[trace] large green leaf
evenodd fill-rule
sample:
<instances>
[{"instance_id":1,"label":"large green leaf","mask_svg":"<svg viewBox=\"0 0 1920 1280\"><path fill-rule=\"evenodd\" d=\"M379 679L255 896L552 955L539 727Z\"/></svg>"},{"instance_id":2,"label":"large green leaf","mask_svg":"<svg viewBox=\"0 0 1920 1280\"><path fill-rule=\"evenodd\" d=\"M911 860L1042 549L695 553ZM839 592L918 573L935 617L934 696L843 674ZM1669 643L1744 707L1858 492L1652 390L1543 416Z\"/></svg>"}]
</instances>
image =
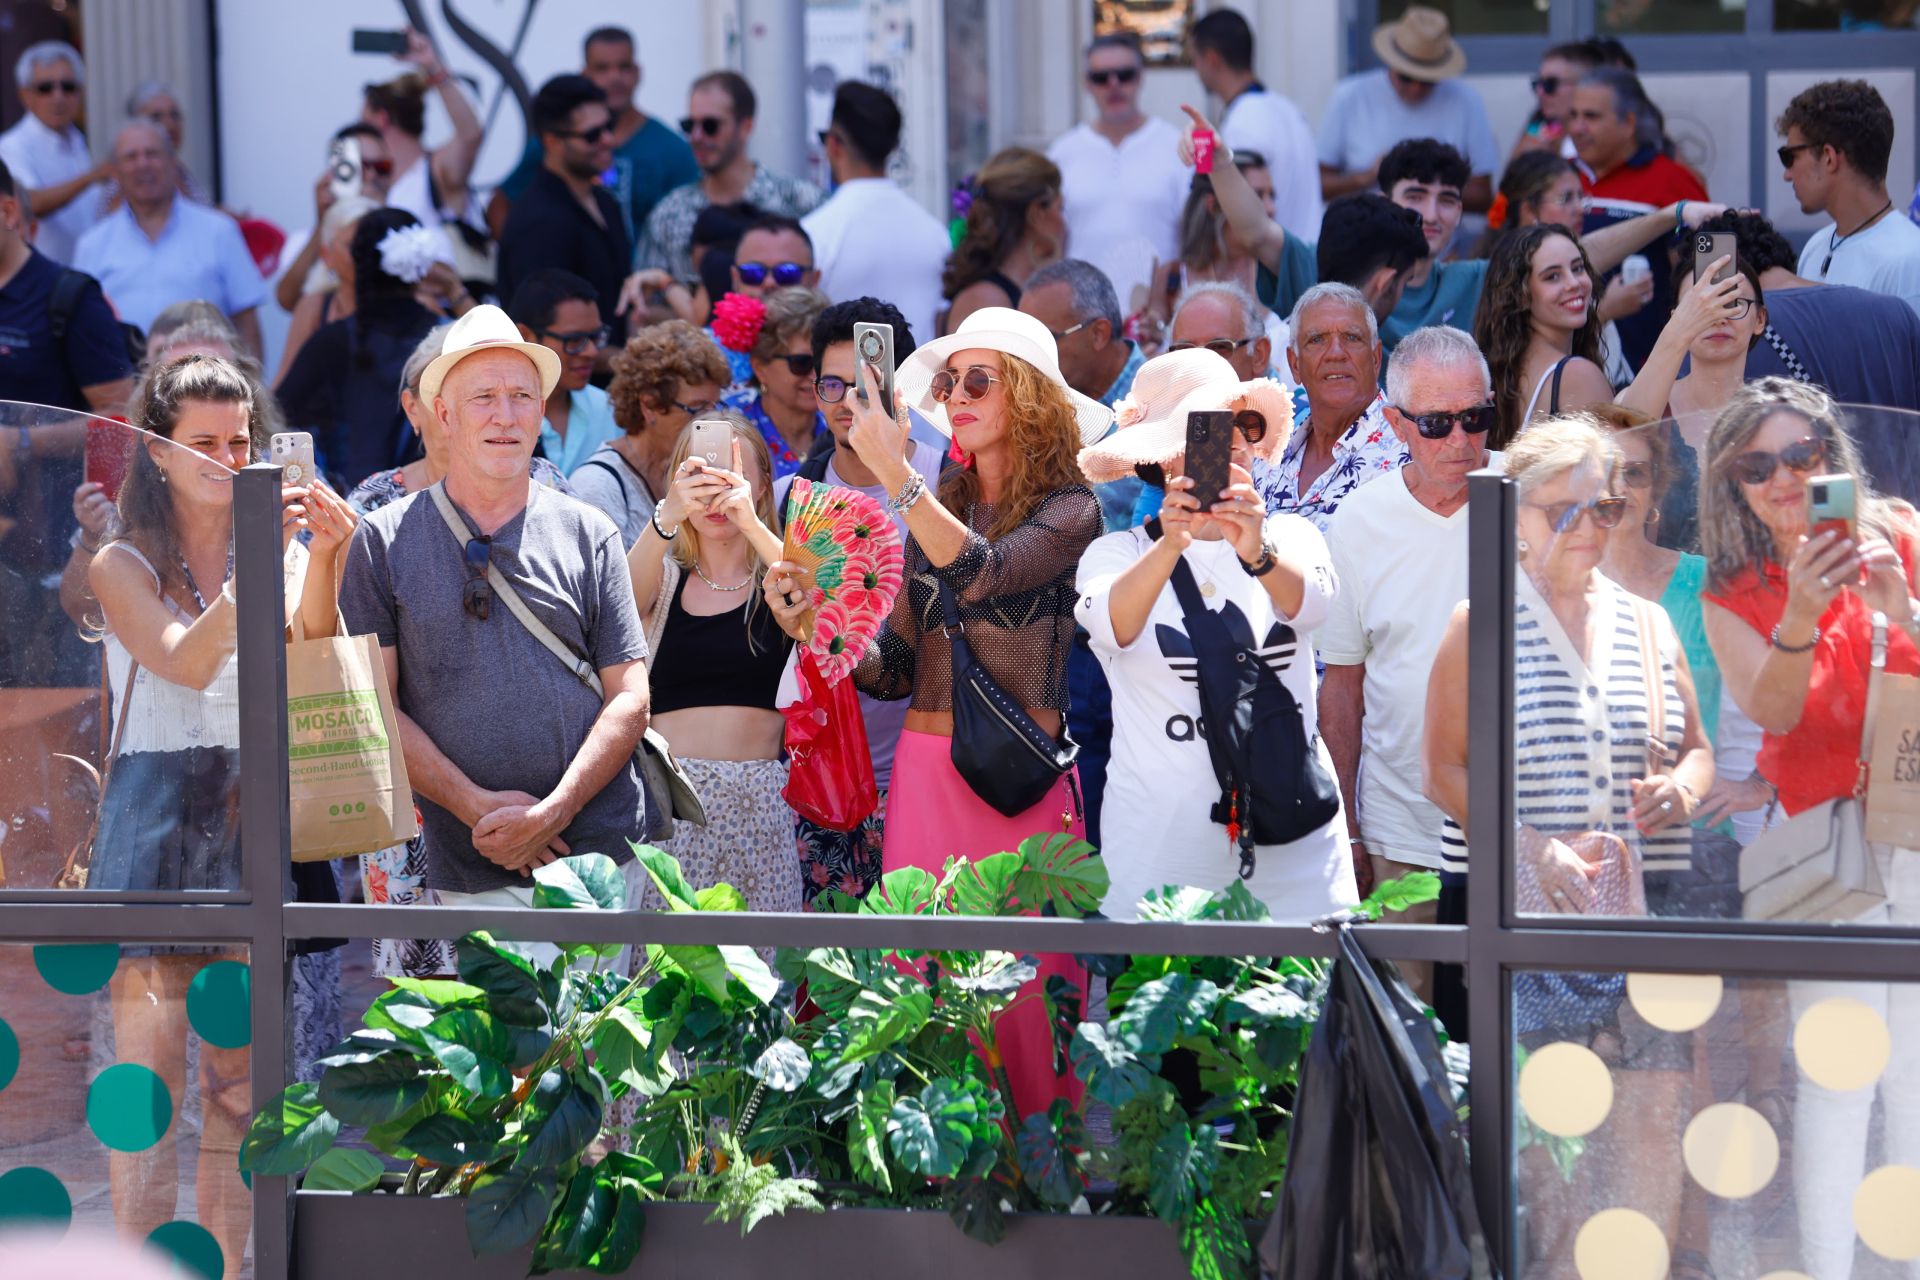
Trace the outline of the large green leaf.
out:
<instances>
[{"instance_id":1,"label":"large green leaf","mask_svg":"<svg viewBox=\"0 0 1920 1280\"><path fill-rule=\"evenodd\" d=\"M1070 1069L1069 1052L1072 1038L1083 1016L1085 997L1081 988L1061 974L1050 974L1043 985L1043 1003L1050 1026L1053 1068L1056 1075L1066 1075Z\"/></svg>"},{"instance_id":2,"label":"large green leaf","mask_svg":"<svg viewBox=\"0 0 1920 1280\"><path fill-rule=\"evenodd\" d=\"M394 988L411 992L421 996L440 1008L447 1008L484 1003L486 992L469 984L448 979L434 979L397 976L388 980Z\"/></svg>"},{"instance_id":3,"label":"large green leaf","mask_svg":"<svg viewBox=\"0 0 1920 1280\"><path fill-rule=\"evenodd\" d=\"M1176 1125L1163 1134L1153 1151L1147 1199L1156 1216L1169 1223L1181 1223L1188 1219L1197 1203L1209 1193L1219 1160L1218 1134L1210 1123Z\"/></svg>"},{"instance_id":4,"label":"large green leaf","mask_svg":"<svg viewBox=\"0 0 1920 1280\"><path fill-rule=\"evenodd\" d=\"M889 1129L889 1119L895 1099L895 1087L893 1081L882 1079L859 1091L854 1108L849 1116L847 1146L851 1164L856 1178L884 1192L892 1192L891 1177L886 1164L884 1141Z\"/></svg>"},{"instance_id":5,"label":"large green leaf","mask_svg":"<svg viewBox=\"0 0 1920 1280\"><path fill-rule=\"evenodd\" d=\"M1100 909L1110 882L1108 869L1091 844L1068 833L1054 832L1031 836L1021 842L1018 852L1023 864L1013 887L1018 905L1030 912L1038 912L1050 905L1057 916L1078 919Z\"/></svg>"},{"instance_id":6,"label":"large green leaf","mask_svg":"<svg viewBox=\"0 0 1920 1280\"><path fill-rule=\"evenodd\" d=\"M1415 871L1377 885L1373 892L1355 909L1378 921L1388 913L1403 912L1416 905L1437 900L1440 893L1440 882L1438 874L1428 871Z\"/></svg>"},{"instance_id":7,"label":"large green leaf","mask_svg":"<svg viewBox=\"0 0 1920 1280\"><path fill-rule=\"evenodd\" d=\"M596 1066L605 1078L619 1086L619 1092L633 1090L649 1097L657 1097L670 1086L676 1076L663 1046L656 1044L653 1030L637 1012L625 1007L616 1007L609 1011L596 1032L593 1044Z\"/></svg>"},{"instance_id":8,"label":"large green leaf","mask_svg":"<svg viewBox=\"0 0 1920 1280\"><path fill-rule=\"evenodd\" d=\"M625 1275L631 1267L642 1243L645 1220L643 1199L638 1182L621 1176L615 1180L616 1200L614 1211L603 1239L594 1253L587 1258L585 1266L595 1273L610 1275ZM594 1171L597 1180L600 1176L604 1163Z\"/></svg>"},{"instance_id":9,"label":"large green leaf","mask_svg":"<svg viewBox=\"0 0 1920 1280\"><path fill-rule=\"evenodd\" d=\"M652 845L644 845L629 841L631 847L671 911L680 912L698 910L697 893L686 880L679 864L672 856Z\"/></svg>"},{"instance_id":10,"label":"large green leaf","mask_svg":"<svg viewBox=\"0 0 1920 1280\"><path fill-rule=\"evenodd\" d=\"M428 996L405 988L386 991L373 1001L363 1019L368 1031L389 1034L400 1042L424 1048L423 1029L442 1013L442 1007ZM367 1032L358 1032L349 1040L371 1045L372 1041L360 1040Z\"/></svg>"},{"instance_id":11,"label":"large green leaf","mask_svg":"<svg viewBox=\"0 0 1920 1280\"><path fill-rule=\"evenodd\" d=\"M1271 919L1271 912L1264 902L1254 896L1246 887L1245 882L1235 879L1225 889L1213 895L1203 916L1204 919L1234 922L1263 922Z\"/></svg>"},{"instance_id":12,"label":"large green leaf","mask_svg":"<svg viewBox=\"0 0 1920 1280\"><path fill-rule=\"evenodd\" d=\"M611 1224L617 1199L617 1191L612 1183L598 1179L591 1170L578 1170L571 1177L559 1207L551 1213L531 1261L530 1274L544 1274L561 1270L577 1270L596 1251Z\"/></svg>"},{"instance_id":13,"label":"large green leaf","mask_svg":"<svg viewBox=\"0 0 1920 1280\"><path fill-rule=\"evenodd\" d=\"M1225 1004L1222 1021L1226 1023L1246 1023L1257 1026L1283 1025L1302 1026L1315 1020L1318 1012L1313 1003L1282 981L1258 986L1235 995Z\"/></svg>"},{"instance_id":14,"label":"large green leaf","mask_svg":"<svg viewBox=\"0 0 1920 1280\"><path fill-rule=\"evenodd\" d=\"M699 890L696 895L696 905L699 910L707 912L742 912L748 909L744 894L732 885L722 882Z\"/></svg>"},{"instance_id":15,"label":"large green leaf","mask_svg":"<svg viewBox=\"0 0 1920 1280\"><path fill-rule=\"evenodd\" d=\"M765 1005L772 1001L779 991L781 984L779 979L752 947L728 944L721 945L718 949L728 971L760 1004Z\"/></svg>"},{"instance_id":16,"label":"large green leaf","mask_svg":"<svg viewBox=\"0 0 1920 1280\"><path fill-rule=\"evenodd\" d=\"M576 1074L568 1074L556 1068L543 1073L522 1110L525 1144L517 1158L517 1163L539 1168L557 1168L580 1155L599 1132L604 1109L598 1093L585 1086Z\"/></svg>"},{"instance_id":17,"label":"large green leaf","mask_svg":"<svg viewBox=\"0 0 1920 1280\"><path fill-rule=\"evenodd\" d=\"M796 1092L806 1084L811 1065L805 1049L789 1037L782 1037L774 1042L756 1058L749 1070L751 1076L766 1083L769 1088L784 1093Z\"/></svg>"},{"instance_id":18,"label":"large green leaf","mask_svg":"<svg viewBox=\"0 0 1920 1280\"><path fill-rule=\"evenodd\" d=\"M845 1022L848 1037L840 1060L844 1063L860 1062L915 1035L930 1020L934 1005L932 994L922 988L907 990L892 997L870 990L861 990L847 1011Z\"/></svg>"},{"instance_id":19,"label":"large green leaf","mask_svg":"<svg viewBox=\"0 0 1920 1280\"><path fill-rule=\"evenodd\" d=\"M920 867L906 866L884 874L861 902L860 913L874 915L921 915L932 910L938 898L938 880L932 873Z\"/></svg>"},{"instance_id":20,"label":"large green leaf","mask_svg":"<svg viewBox=\"0 0 1920 1280\"><path fill-rule=\"evenodd\" d=\"M507 1027L486 1013L475 1009L455 1009L439 1015L422 1033L429 1050L460 1087L481 1098L504 1098L512 1089L514 1080L507 1064L515 1055L515 1040Z\"/></svg>"},{"instance_id":21,"label":"large green leaf","mask_svg":"<svg viewBox=\"0 0 1920 1280\"><path fill-rule=\"evenodd\" d=\"M466 1199L465 1222L470 1247L476 1256L506 1254L532 1243L540 1234L549 1216L557 1190L557 1178L554 1170L516 1164L503 1170L485 1173L478 1178Z\"/></svg>"},{"instance_id":22,"label":"large green leaf","mask_svg":"<svg viewBox=\"0 0 1920 1280\"><path fill-rule=\"evenodd\" d=\"M461 979L486 992L490 1012L499 1020L517 1026L538 1028L547 1024L551 1010L547 994L524 958L502 948L485 932L476 932L460 939L456 945L457 966Z\"/></svg>"},{"instance_id":23,"label":"large green leaf","mask_svg":"<svg viewBox=\"0 0 1920 1280\"><path fill-rule=\"evenodd\" d=\"M609 856L598 853L585 853L557 859L534 870L533 905L537 908L618 911L626 907L626 886L618 867Z\"/></svg>"},{"instance_id":24,"label":"large green leaf","mask_svg":"<svg viewBox=\"0 0 1920 1280\"><path fill-rule=\"evenodd\" d=\"M1243 1280L1252 1273L1253 1255L1244 1222L1228 1208L1208 1196L1200 1200L1181 1229L1181 1243L1193 1280Z\"/></svg>"},{"instance_id":25,"label":"large green leaf","mask_svg":"<svg viewBox=\"0 0 1920 1280\"><path fill-rule=\"evenodd\" d=\"M727 995L728 965L719 947L703 944L681 944L665 945L649 944L647 950L650 962L663 973L678 974L690 979L701 990L716 1001L724 1001Z\"/></svg>"},{"instance_id":26,"label":"large green leaf","mask_svg":"<svg viewBox=\"0 0 1920 1280\"><path fill-rule=\"evenodd\" d=\"M454 1113L442 1112L426 1116L406 1132L401 1144L421 1158L442 1166L457 1166L470 1163L486 1163L495 1158L500 1129L497 1123L490 1126L490 1134L476 1121Z\"/></svg>"},{"instance_id":27,"label":"large green leaf","mask_svg":"<svg viewBox=\"0 0 1920 1280\"><path fill-rule=\"evenodd\" d=\"M1143 1054L1164 1054L1183 1038L1213 1029L1208 1019L1221 991L1211 982L1177 972L1140 986L1112 1021L1112 1032Z\"/></svg>"},{"instance_id":28,"label":"large green leaf","mask_svg":"<svg viewBox=\"0 0 1920 1280\"><path fill-rule=\"evenodd\" d=\"M1137 905L1137 917L1144 921L1194 922L1204 919L1214 896L1206 890L1193 887L1165 886L1145 893Z\"/></svg>"},{"instance_id":29,"label":"large green leaf","mask_svg":"<svg viewBox=\"0 0 1920 1280\"><path fill-rule=\"evenodd\" d=\"M1057 1099L1044 1111L1027 1116L1015 1138L1015 1151L1022 1178L1042 1204L1062 1212L1071 1206L1085 1188L1076 1147L1084 1147L1084 1135L1077 1115L1063 1099Z\"/></svg>"},{"instance_id":30,"label":"large green leaf","mask_svg":"<svg viewBox=\"0 0 1920 1280\"><path fill-rule=\"evenodd\" d=\"M1137 1055L1131 1047L1110 1035L1107 1026L1087 1021L1076 1030L1069 1051L1074 1074L1085 1083L1091 1096L1116 1108L1122 1106L1154 1085L1160 1063L1158 1055Z\"/></svg>"},{"instance_id":31,"label":"large green leaf","mask_svg":"<svg viewBox=\"0 0 1920 1280\"><path fill-rule=\"evenodd\" d=\"M307 1168L332 1147L339 1130L339 1120L320 1105L316 1084L304 1081L288 1088L253 1119L240 1152L240 1169L254 1176L291 1176Z\"/></svg>"},{"instance_id":32,"label":"large green leaf","mask_svg":"<svg viewBox=\"0 0 1920 1280\"><path fill-rule=\"evenodd\" d=\"M963 915L998 916L1015 914L1015 884L1023 868L1023 858L1019 853L1001 852L959 865L953 885L953 910Z\"/></svg>"},{"instance_id":33,"label":"large green leaf","mask_svg":"<svg viewBox=\"0 0 1920 1280\"><path fill-rule=\"evenodd\" d=\"M423 1060L404 1053L394 1053L366 1062L353 1062L327 1067L319 1080L317 1094L320 1103L341 1122L365 1126L378 1125L398 1117L426 1098L430 1081L421 1071Z\"/></svg>"},{"instance_id":34,"label":"large green leaf","mask_svg":"<svg viewBox=\"0 0 1920 1280\"><path fill-rule=\"evenodd\" d=\"M997 1245L1004 1237L1006 1228L1005 1213L1002 1204L1005 1188L986 1176L956 1179L946 1187L945 1201L950 1217L965 1235L989 1245Z\"/></svg>"},{"instance_id":35,"label":"large green leaf","mask_svg":"<svg viewBox=\"0 0 1920 1280\"><path fill-rule=\"evenodd\" d=\"M376 1155L361 1149L335 1147L316 1160L302 1182L303 1190L359 1192L367 1191L375 1187L386 1170L384 1163Z\"/></svg>"},{"instance_id":36,"label":"large green leaf","mask_svg":"<svg viewBox=\"0 0 1920 1280\"><path fill-rule=\"evenodd\" d=\"M1038 976L1037 964L1030 958L1018 957L1008 952L991 951L982 954L980 962L967 972L951 969L945 977L959 991L986 995L1013 995Z\"/></svg>"},{"instance_id":37,"label":"large green leaf","mask_svg":"<svg viewBox=\"0 0 1920 1280\"><path fill-rule=\"evenodd\" d=\"M951 1177L959 1172L969 1152L978 1111L975 1098L953 1081L936 1078L918 1095L896 1099L889 1115L888 1132L891 1149L904 1168L926 1177Z\"/></svg>"}]
</instances>

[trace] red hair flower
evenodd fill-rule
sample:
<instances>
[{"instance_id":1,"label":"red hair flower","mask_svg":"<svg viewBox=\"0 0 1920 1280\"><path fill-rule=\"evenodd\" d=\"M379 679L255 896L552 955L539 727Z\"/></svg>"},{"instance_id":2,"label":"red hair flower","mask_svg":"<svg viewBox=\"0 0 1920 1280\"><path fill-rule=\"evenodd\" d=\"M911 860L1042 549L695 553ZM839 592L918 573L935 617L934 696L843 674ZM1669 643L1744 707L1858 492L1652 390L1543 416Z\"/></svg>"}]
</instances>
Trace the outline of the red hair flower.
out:
<instances>
[{"instance_id":1,"label":"red hair flower","mask_svg":"<svg viewBox=\"0 0 1920 1280\"><path fill-rule=\"evenodd\" d=\"M717 338L728 349L741 353L749 353L756 342L765 320L766 308L760 298L729 292L714 307L712 327Z\"/></svg>"},{"instance_id":2,"label":"red hair flower","mask_svg":"<svg viewBox=\"0 0 1920 1280\"><path fill-rule=\"evenodd\" d=\"M1489 208L1487 215L1487 224L1490 229L1497 230L1501 229L1505 224L1509 210L1509 201L1504 192L1496 195Z\"/></svg>"}]
</instances>

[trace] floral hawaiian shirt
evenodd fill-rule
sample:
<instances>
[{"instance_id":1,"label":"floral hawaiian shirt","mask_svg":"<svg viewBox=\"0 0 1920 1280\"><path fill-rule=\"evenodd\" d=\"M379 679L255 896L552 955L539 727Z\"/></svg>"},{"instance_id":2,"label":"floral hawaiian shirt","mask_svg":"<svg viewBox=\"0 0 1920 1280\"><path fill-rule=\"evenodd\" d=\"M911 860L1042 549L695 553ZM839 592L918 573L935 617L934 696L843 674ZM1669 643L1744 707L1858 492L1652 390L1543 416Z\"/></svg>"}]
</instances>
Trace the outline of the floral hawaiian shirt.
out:
<instances>
[{"instance_id":1,"label":"floral hawaiian shirt","mask_svg":"<svg viewBox=\"0 0 1920 1280\"><path fill-rule=\"evenodd\" d=\"M773 462L773 479L777 480L797 472L806 454L796 454L787 443L761 404L759 387L749 387L743 391L727 394L722 401L722 406L739 413L759 431L765 440ZM824 417L816 412L814 437L808 448L808 453L829 435Z\"/></svg>"},{"instance_id":2,"label":"floral hawaiian shirt","mask_svg":"<svg viewBox=\"0 0 1920 1280\"><path fill-rule=\"evenodd\" d=\"M1332 462L1308 487L1304 494L1299 491L1299 476L1308 436L1309 409L1303 407L1297 412L1295 428L1284 452L1275 463L1256 458L1251 476L1270 513L1289 512L1305 516L1324 534L1339 503L1356 488L1405 464L1410 456L1384 415L1385 397L1377 395L1374 403L1334 442Z\"/></svg>"}]
</instances>

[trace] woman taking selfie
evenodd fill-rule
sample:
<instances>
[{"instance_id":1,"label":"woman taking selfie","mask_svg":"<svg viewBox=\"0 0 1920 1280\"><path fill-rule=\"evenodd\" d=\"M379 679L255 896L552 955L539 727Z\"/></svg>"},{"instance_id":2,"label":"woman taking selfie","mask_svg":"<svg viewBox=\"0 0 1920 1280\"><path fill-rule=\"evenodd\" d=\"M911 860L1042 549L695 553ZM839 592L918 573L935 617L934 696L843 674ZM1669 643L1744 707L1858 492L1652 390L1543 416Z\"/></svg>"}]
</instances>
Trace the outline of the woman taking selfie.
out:
<instances>
[{"instance_id":1,"label":"woman taking selfie","mask_svg":"<svg viewBox=\"0 0 1920 1280\"><path fill-rule=\"evenodd\" d=\"M1701 542L1710 568L1704 620L1729 696L1763 728L1759 770L1777 789L1780 808L1788 818L1856 791L1876 611L1887 619L1886 673L1920 675L1920 606L1915 603L1916 529L1912 511L1875 495L1832 401L1816 387L1784 379L1762 378L1738 392L1709 433L1701 498ZM1793 1171L1804 1265L1822 1278L1849 1276L1856 1247L1851 1206L1863 1176L1876 1088L1834 1091L1802 1073L1795 1093ZM1879 1080L1888 1160L1912 1163L1920 1154L1920 1104L1912 1084L1913 1064L1920 1063L1920 991L1911 985L1804 981L1787 983L1793 1020L1822 1000L1841 999L1868 1004L1891 1035L1891 1066ZM1886 902L1859 918L1865 922L1920 924L1920 852L1875 843L1869 847L1886 890ZM1848 476L1856 493L1854 532L1812 529L1807 480L1812 475Z\"/></svg>"},{"instance_id":2,"label":"woman taking selfie","mask_svg":"<svg viewBox=\"0 0 1920 1280\"><path fill-rule=\"evenodd\" d=\"M799 911L803 902L792 811L782 797L788 770L782 756L785 722L774 701L791 642L761 597L761 577L779 557L767 448L759 433L732 414L693 423L683 431L672 455L673 482L627 556L637 606L647 628L652 727L667 738L707 812L708 826L676 821L671 839L662 842L697 889L724 881L741 890L751 911ZM712 465L694 452L727 448L730 466ZM724 424L730 443L707 442L703 434ZM664 908L650 886L643 905Z\"/></svg>"},{"instance_id":3,"label":"woman taking selfie","mask_svg":"<svg viewBox=\"0 0 1920 1280\"><path fill-rule=\"evenodd\" d=\"M118 522L90 568L91 587L99 606L115 723L115 749L108 766L87 889L115 891L234 890L240 887L237 645L232 556L234 471L252 462L260 445L260 389L230 364L210 356L189 356L147 370L133 397L131 420L154 438L136 445L118 501ZM197 947L127 948L111 982L115 1056L155 1070L175 1099L185 1097L188 986L210 962L234 957ZM247 1050L201 1041L203 1114L195 1189L199 1213L230 1260L241 1259L251 1223L250 1199L237 1171L237 1151L252 1114ZM332 635L335 627L334 566L356 522L345 504L318 484L285 490L287 607L312 636ZM116 1223L142 1237L175 1217L180 1182L176 1126L146 1151L111 1153L110 1178ZM327 864L299 864L319 874L298 877L321 900L336 900ZM313 535L305 548L292 539L304 529Z\"/></svg>"},{"instance_id":4,"label":"woman taking selfie","mask_svg":"<svg viewBox=\"0 0 1920 1280\"><path fill-rule=\"evenodd\" d=\"M1061 174L1056 165L1039 152L1015 145L993 155L974 178L962 236L949 258L943 275L942 295L950 304L940 328L949 335L979 308L1017 308L1027 280L1041 267L1061 257L1066 243Z\"/></svg>"},{"instance_id":5,"label":"woman taking selfie","mask_svg":"<svg viewBox=\"0 0 1920 1280\"><path fill-rule=\"evenodd\" d=\"M1167 492L1158 520L1099 539L1079 562L1077 615L1113 687L1114 735L1109 781L1116 794L1161 797L1161 803L1136 807L1103 835L1101 854L1112 878L1104 913L1130 919L1143 895L1168 885L1223 890L1241 876L1239 850L1212 812L1222 790L1201 724L1200 664L1223 656L1191 637L1175 577L1185 568L1203 600L1269 668L1298 709L1299 741L1319 753L1321 777L1332 778L1331 762L1318 743L1313 653L1306 636L1325 616L1336 586L1323 536L1304 516L1267 513L1248 473L1251 449L1270 430L1286 431L1288 399L1276 383L1242 383L1225 359L1203 348L1161 355L1143 366L1119 411L1124 428L1081 454L1082 470L1097 484L1140 473ZM1258 845L1247 887L1279 919L1313 919L1358 900L1349 845L1335 794L1333 814L1289 843ZM1231 466L1225 493L1199 494L1185 464L1188 413L1233 410Z\"/></svg>"},{"instance_id":6,"label":"woman taking selfie","mask_svg":"<svg viewBox=\"0 0 1920 1280\"><path fill-rule=\"evenodd\" d=\"M1060 740L1067 699L1066 658L1073 631L1074 573L1083 552L1103 532L1098 502L1078 468L1077 452L1108 429L1110 411L1066 386L1050 331L1024 313L992 306L973 313L955 334L920 346L898 367L898 416L870 403L857 407L848 442L890 495L889 507L906 515L906 580L884 627L854 673L859 689L883 700L912 699L894 763L883 854L883 870L916 865L939 873L947 856L978 858L1011 849L1035 834L1085 830L1072 769L1051 770L1026 743ZM977 737L956 738L953 630L1020 719L1021 791L1039 798L1010 815L981 796L988 779L963 774L954 757L974 758ZM1034 998L1007 1013L999 1037L1023 1116L1074 1090L1072 1078L1055 1079L1044 1007ZM920 407L966 459L941 477L936 495L912 466L906 406ZM768 600L789 627L807 605L800 579L781 564L769 577ZM1042 956L1040 981L1055 972L1085 986L1069 957Z\"/></svg>"}]
</instances>

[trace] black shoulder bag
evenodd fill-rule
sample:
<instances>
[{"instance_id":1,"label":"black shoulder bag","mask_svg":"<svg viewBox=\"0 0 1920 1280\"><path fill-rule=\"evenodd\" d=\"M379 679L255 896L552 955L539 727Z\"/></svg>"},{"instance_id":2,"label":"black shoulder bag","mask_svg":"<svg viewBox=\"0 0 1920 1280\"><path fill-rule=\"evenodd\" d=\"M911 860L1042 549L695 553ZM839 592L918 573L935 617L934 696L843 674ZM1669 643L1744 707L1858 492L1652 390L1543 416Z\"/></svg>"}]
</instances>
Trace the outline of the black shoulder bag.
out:
<instances>
[{"instance_id":1,"label":"black shoulder bag","mask_svg":"<svg viewBox=\"0 0 1920 1280\"><path fill-rule=\"evenodd\" d=\"M967 643L951 587L935 574L946 636L951 644L953 721L951 759L957 771L980 798L1006 817L1018 816L1040 802L1064 773L1073 787L1072 772L1080 747L1063 730L1058 742L1048 735L978 662ZM1076 788L1074 794L1075 808L1081 807Z\"/></svg>"},{"instance_id":2,"label":"black shoulder bag","mask_svg":"<svg viewBox=\"0 0 1920 1280\"><path fill-rule=\"evenodd\" d=\"M1185 557L1177 561L1171 578L1193 652L1206 744L1222 793L1209 815L1240 848L1240 878L1251 878L1255 868L1255 845L1284 845L1316 831L1339 814L1338 787L1319 756L1316 739L1308 739L1300 706L1262 657L1256 637L1237 638L1223 615L1207 608ZM1311 652L1302 644L1298 660L1311 661Z\"/></svg>"}]
</instances>

